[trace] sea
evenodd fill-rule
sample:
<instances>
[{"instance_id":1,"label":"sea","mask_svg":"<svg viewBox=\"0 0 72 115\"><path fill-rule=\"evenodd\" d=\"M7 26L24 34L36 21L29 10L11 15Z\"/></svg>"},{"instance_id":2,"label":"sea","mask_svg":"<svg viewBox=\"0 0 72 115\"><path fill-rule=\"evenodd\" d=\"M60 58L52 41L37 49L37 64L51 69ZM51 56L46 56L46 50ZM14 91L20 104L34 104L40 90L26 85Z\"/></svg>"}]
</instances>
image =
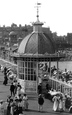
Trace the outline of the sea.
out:
<instances>
[{"instance_id":1,"label":"sea","mask_svg":"<svg viewBox=\"0 0 72 115\"><path fill-rule=\"evenodd\" d=\"M59 64L59 69L64 71L66 69L72 71L72 61L60 61ZM57 68L57 62L51 62L51 67L55 65Z\"/></svg>"}]
</instances>

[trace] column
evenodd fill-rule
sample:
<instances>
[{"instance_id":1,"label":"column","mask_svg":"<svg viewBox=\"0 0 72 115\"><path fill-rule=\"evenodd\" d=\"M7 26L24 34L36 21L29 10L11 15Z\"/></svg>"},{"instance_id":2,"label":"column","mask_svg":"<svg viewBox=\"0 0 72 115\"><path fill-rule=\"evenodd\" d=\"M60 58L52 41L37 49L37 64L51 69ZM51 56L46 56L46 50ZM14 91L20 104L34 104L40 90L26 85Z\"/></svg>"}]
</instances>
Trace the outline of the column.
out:
<instances>
[{"instance_id":1,"label":"column","mask_svg":"<svg viewBox=\"0 0 72 115\"><path fill-rule=\"evenodd\" d=\"M59 78L59 74L58 69L59 71L59 64L57 59L57 78Z\"/></svg>"},{"instance_id":2,"label":"column","mask_svg":"<svg viewBox=\"0 0 72 115\"><path fill-rule=\"evenodd\" d=\"M38 62L36 62L36 94L38 91Z\"/></svg>"},{"instance_id":3,"label":"column","mask_svg":"<svg viewBox=\"0 0 72 115\"><path fill-rule=\"evenodd\" d=\"M26 93L26 86L25 75L25 60L24 62L24 93Z\"/></svg>"},{"instance_id":4,"label":"column","mask_svg":"<svg viewBox=\"0 0 72 115\"><path fill-rule=\"evenodd\" d=\"M51 76L51 58L49 62L50 74L50 78Z\"/></svg>"},{"instance_id":5,"label":"column","mask_svg":"<svg viewBox=\"0 0 72 115\"><path fill-rule=\"evenodd\" d=\"M17 58L17 82L19 78L19 68L18 70L19 66L19 60Z\"/></svg>"}]
</instances>

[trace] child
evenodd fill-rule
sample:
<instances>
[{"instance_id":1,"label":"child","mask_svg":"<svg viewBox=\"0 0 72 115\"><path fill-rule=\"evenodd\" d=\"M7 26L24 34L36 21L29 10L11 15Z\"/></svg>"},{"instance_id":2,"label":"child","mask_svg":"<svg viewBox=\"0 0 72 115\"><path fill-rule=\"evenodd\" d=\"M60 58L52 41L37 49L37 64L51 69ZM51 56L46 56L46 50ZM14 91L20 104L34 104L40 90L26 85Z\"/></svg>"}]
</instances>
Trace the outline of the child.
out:
<instances>
[{"instance_id":1,"label":"child","mask_svg":"<svg viewBox=\"0 0 72 115\"><path fill-rule=\"evenodd\" d=\"M17 100L19 101L18 104L18 113L21 114L23 113L22 105L21 101L22 103L22 99Z\"/></svg>"},{"instance_id":2,"label":"child","mask_svg":"<svg viewBox=\"0 0 72 115\"><path fill-rule=\"evenodd\" d=\"M39 94L38 99L38 107L39 111L42 111L43 109L44 99L42 95L43 94Z\"/></svg>"}]
</instances>

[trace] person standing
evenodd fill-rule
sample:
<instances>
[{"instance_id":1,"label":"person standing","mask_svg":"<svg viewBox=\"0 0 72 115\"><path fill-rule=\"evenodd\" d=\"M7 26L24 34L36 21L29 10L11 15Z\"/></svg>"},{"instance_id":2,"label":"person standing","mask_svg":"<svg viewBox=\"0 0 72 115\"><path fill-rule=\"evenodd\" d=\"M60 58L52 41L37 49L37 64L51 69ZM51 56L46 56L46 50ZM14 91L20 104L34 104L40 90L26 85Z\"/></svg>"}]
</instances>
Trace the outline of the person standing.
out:
<instances>
[{"instance_id":1,"label":"person standing","mask_svg":"<svg viewBox=\"0 0 72 115\"><path fill-rule=\"evenodd\" d=\"M13 82L10 87L11 97L13 95L14 96L15 95L14 91L15 89L15 85L14 87Z\"/></svg>"},{"instance_id":2,"label":"person standing","mask_svg":"<svg viewBox=\"0 0 72 115\"><path fill-rule=\"evenodd\" d=\"M17 88L19 87L21 89L22 88L19 82L18 81Z\"/></svg>"},{"instance_id":3,"label":"person standing","mask_svg":"<svg viewBox=\"0 0 72 115\"><path fill-rule=\"evenodd\" d=\"M53 107L53 111L55 111L55 112L59 110L59 97L57 95L53 97L53 103L54 101Z\"/></svg>"},{"instance_id":4,"label":"person standing","mask_svg":"<svg viewBox=\"0 0 72 115\"><path fill-rule=\"evenodd\" d=\"M8 81L7 74L7 68L5 66L4 71L4 79L3 84L6 85Z\"/></svg>"},{"instance_id":5,"label":"person standing","mask_svg":"<svg viewBox=\"0 0 72 115\"><path fill-rule=\"evenodd\" d=\"M3 84L6 85L7 85L8 81L7 75L5 75Z\"/></svg>"},{"instance_id":6,"label":"person standing","mask_svg":"<svg viewBox=\"0 0 72 115\"><path fill-rule=\"evenodd\" d=\"M14 93L15 95L17 91L17 81L14 81L13 84L15 86Z\"/></svg>"},{"instance_id":7,"label":"person standing","mask_svg":"<svg viewBox=\"0 0 72 115\"><path fill-rule=\"evenodd\" d=\"M16 95L18 98L20 93L21 95L21 90L22 88L19 82L17 85L17 90Z\"/></svg>"},{"instance_id":8,"label":"person standing","mask_svg":"<svg viewBox=\"0 0 72 115\"><path fill-rule=\"evenodd\" d=\"M59 111L62 112L64 111L63 104L63 97L61 93L59 100Z\"/></svg>"},{"instance_id":9,"label":"person standing","mask_svg":"<svg viewBox=\"0 0 72 115\"><path fill-rule=\"evenodd\" d=\"M6 76L7 72L7 68L5 66L4 71L4 76Z\"/></svg>"},{"instance_id":10,"label":"person standing","mask_svg":"<svg viewBox=\"0 0 72 115\"><path fill-rule=\"evenodd\" d=\"M18 114L23 114L22 103L23 105L22 100L23 99L19 99L18 106Z\"/></svg>"},{"instance_id":11,"label":"person standing","mask_svg":"<svg viewBox=\"0 0 72 115\"><path fill-rule=\"evenodd\" d=\"M42 94L42 87L41 82L38 86L38 95L41 94Z\"/></svg>"},{"instance_id":12,"label":"person standing","mask_svg":"<svg viewBox=\"0 0 72 115\"><path fill-rule=\"evenodd\" d=\"M42 113L43 109L44 99L42 95L43 94L39 94L38 99L38 111L41 111Z\"/></svg>"},{"instance_id":13,"label":"person standing","mask_svg":"<svg viewBox=\"0 0 72 115\"><path fill-rule=\"evenodd\" d=\"M27 110L28 110L28 104L29 106L28 99L28 98L26 94L25 93L23 97L24 105L24 109Z\"/></svg>"},{"instance_id":14,"label":"person standing","mask_svg":"<svg viewBox=\"0 0 72 115\"><path fill-rule=\"evenodd\" d=\"M49 92L50 89L51 91L51 88L49 84L47 82L46 87L47 92Z\"/></svg>"}]
</instances>

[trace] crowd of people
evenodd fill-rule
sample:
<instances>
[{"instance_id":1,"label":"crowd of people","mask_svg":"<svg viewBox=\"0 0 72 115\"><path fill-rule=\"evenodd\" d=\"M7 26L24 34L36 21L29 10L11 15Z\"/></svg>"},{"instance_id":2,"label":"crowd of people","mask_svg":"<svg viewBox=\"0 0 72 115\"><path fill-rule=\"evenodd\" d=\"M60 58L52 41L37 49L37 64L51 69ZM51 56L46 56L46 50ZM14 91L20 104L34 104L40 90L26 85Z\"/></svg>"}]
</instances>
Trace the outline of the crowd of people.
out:
<instances>
[{"instance_id":1,"label":"crowd of people","mask_svg":"<svg viewBox=\"0 0 72 115\"><path fill-rule=\"evenodd\" d=\"M19 82L17 81L16 76L14 76L12 69L9 67L4 67L3 66L2 71L4 74L4 79L3 84L6 86L8 83L10 79L10 85L9 83L10 87L10 94L7 98L7 101L0 100L0 111L2 114L3 115L19 115L23 113L23 111L29 110L28 109L28 105L29 105L28 101L28 97L27 97L26 93L24 93L22 88Z\"/></svg>"},{"instance_id":2,"label":"crowd of people","mask_svg":"<svg viewBox=\"0 0 72 115\"><path fill-rule=\"evenodd\" d=\"M4 80L3 84L6 85L7 85L8 81L7 70L7 68L5 66L3 73L4 71Z\"/></svg>"},{"instance_id":3,"label":"crowd of people","mask_svg":"<svg viewBox=\"0 0 72 115\"><path fill-rule=\"evenodd\" d=\"M12 82L12 81L17 79L17 75L15 74L11 68L12 67L3 67L2 71L4 74L4 79L3 84L6 85L9 83L7 82Z\"/></svg>"},{"instance_id":4,"label":"crowd of people","mask_svg":"<svg viewBox=\"0 0 72 115\"><path fill-rule=\"evenodd\" d=\"M62 112L67 111L65 112L69 111L67 112L72 113L72 99L69 95L65 94L65 95L61 93L55 93L57 94L53 96L52 100L54 104L53 105L53 110L56 112Z\"/></svg>"},{"instance_id":5,"label":"crowd of people","mask_svg":"<svg viewBox=\"0 0 72 115\"><path fill-rule=\"evenodd\" d=\"M50 68L48 67L47 63L40 63L39 68L44 71L45 71L50 74L51 71L51 76L56 79L60 80L64 82L69 83L70 80L72 80L72 71L70 71L65 68L65 71L58 69L58 71L55 65ZM50 71L50 69L51 69L51 70ZM58 73L57 74L57 72L58 72Z\"/></svg>"},{"instance_id":6,"label":"crowd of people","mask_svg":"<svg viewBox=\"0 0 72 115\"><path fill-rule=\"evenodd\" d=\"M4 112L4 115L18 115L23 114L23 112L28 110L29 106L29 103L28 98L26 94L27 93L22 92L22 88L20 84L17 80L12 78L11 80L12 80L11 84L10 85L10 97L9 95L6 102L5 102L2 100L0 100L0 110L3 114ZM50 84L46 84L46 90L51 93L48 93L51 95L48 95L48 99L52 99L51 100L53 104L53 111L58 112L63 112L67 110L71 113L72 113L72 100L70 96L65 94L65 95L60 92L55 91L48 85ZM42 93L42 89L41 82L38 86L38 111L42 111L41 112L43 111L43 106L45 101L44 100L45 97L44 96ZM4 71L4 80L3 84L5 85L8 83L8 79L9 81L7 74L8 76L9 71L11 71L11 69L7 69L5 66L3 73ZM56 72L56 68L54 67L52 71L53 74L55 69ZM51 94L54 93L54 95Z\"/></svg>"},{"instance_id":7,"label":"crowd of people","mask_svg":"<svg viewBox=\"0 0 72 115\"><path fill-rule=\"evenodd\" d=\"M8 96L7 100L5 103L2 99L0 102L1 106L0 104L0 112L4 113L2 114L5 115L18 115L23 114L23 112L28 110L28 105L29 105L28 101L28 97L27 96L25 92L24 94L21 90L22 88L20 84L21 83L14 82L12 84L11 82L10 89L10 96Z\"/></svg>"},{"instance_id":8,"label":"crowd of people","mask_svg":"<svg viewBox=\"0 0 72 115\"><path fill-rule=\"evenodd\" d=\"M53 103L53 110L54 112L65 112L66 111L66 112L69 112L72 113L72 98L70 97L70 95L67 94L64 94L61 92L60 91L57 91L51 88L49 84L46 84L46 89L48 93L47 93L47 95L45 94L43 98L43 95L42 95L42 84L41 83L38 85L38 95L39 95L39 102L38 103L39 103L39 112L41 107L41 110L43 110L44 98L46 98L49 99ZM40 97L40 96L42 96ZM40 98L42 98L40 99ZM46 96L46 97L45 97ZM42 102L42 103L41 103Z\"/></svg>"},{"instance_id":9,"label":"crowd of people","mask_svg":"<svg viewBox=\"0 0 72 115\"><path fill-rule=\"evenodd\" d=\"M55 79L57 79L63 82L70 83L68 82L72 80L72 71L70 71L65 68L65 71L60 70L59 69L57 74L57 70L55 66L53 66L51 72L52 75L51 76Z\"/></svg>"},{"instance_id":10,"label":"crowd of people","mask_svg":"<svg viewBox=\"0 0 72 115\"><path fill-rule=\"evenodd\" d=\"M11 95L7 97L7 101L5 102L2 100L0 100L0 112L2 112L2 115L23 115L24 111L27 111L29 107L28 107L29 105L28 98L26 94L27 93L21 93L21 85L18 83L14 84L16 83L11 83L10 88ZM55 92L52 98L53 107L53 111L55 112L59 112L70 111L68 112L72 113L72 100L70 96L65 94L65 95L60 92ZM38 94L38 111L41 112L43 111L43 106L45 101L43 100L45 100L43 95L41 91L39 91ZM38 88L41 89L40 85ZM52 90L51 88L52 92L54 92L53 89Z\"/></svg>"}]
</instances>

